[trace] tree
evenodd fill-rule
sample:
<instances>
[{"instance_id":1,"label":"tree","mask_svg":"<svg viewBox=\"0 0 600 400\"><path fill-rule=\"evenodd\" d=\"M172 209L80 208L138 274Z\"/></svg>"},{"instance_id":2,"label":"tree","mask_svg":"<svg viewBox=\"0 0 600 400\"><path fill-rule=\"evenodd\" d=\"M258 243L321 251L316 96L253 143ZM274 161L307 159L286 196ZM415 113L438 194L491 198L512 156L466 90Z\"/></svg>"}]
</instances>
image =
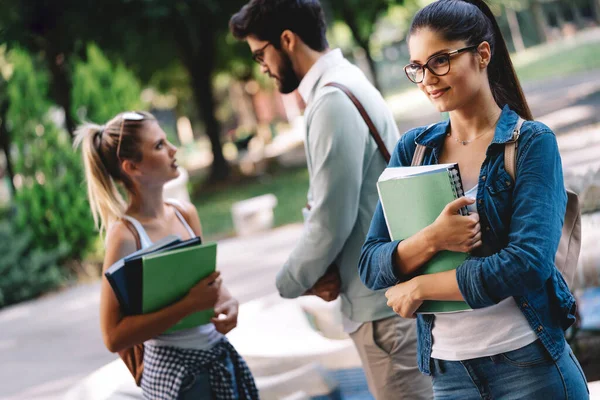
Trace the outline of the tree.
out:
<instances>
[{"instance_id":1,"label":"tree","mask_svg":"<svg viewBox=\"0 0 600 400\"><path fill-rule=\"evenodd\" d=\"M333 18L344 22L348 26L357 45L363 49L373 77L373 84L379 89L381 89L378 78L377 69L372 54L370 44L370 40L375 30L377 20L381 16L394 4L403 4L405 0L371 0L367 1L361 0L327 0L328 6L325 10L333 12Z\"/></svg>"},{"instance_id":2,"label":"tree","mask_svg":"<svg viewBox=\"0 0 600 400\"><path fill-rule=\"evenodd\" d=\"M136 1L110 0L100 11L102 18L113 18L113 23L104 25L101 34L94 38L107 53L125 60L127 66L134 69L145 82L149 82L157 70L172 69L175 63L180 63L189 78L194 103L210 140L213 154L213 162L209 179L213 182L228 179L230 172L230 168L222 152L220 123L216 117L216 104L213 85L213 79L218 70L229 69L240 71L240 65L247 65L251 62L247 49L241 52L242 47L234 41L229 41L228 19L245 4L247 0L140 0ZM128 18L114 19L114 15L124 15ZM248 71L250 67L242 67L241 70ZM246 61L240 61L242 53Z\"/></svg>"},{"instance_id":3,"label":"tree","mask_svg":"<svg viewBox=\"0 0 600 400\"><path fill-rule=\"evenodd\" d=\"M14 148L14 166L16 191L14 202L17 212L15 218L16 228L22 231L28 229L32 231L34 247L49 250L56 249L66 244L70 248L64 255L74 258L80 258L95 235L93 222L83 186L84 176L80 155L73 151L68 133L56 125L52 117L52 104L47 97L48 76L40 61L30 56L26 51L15 48L9 52L9 60L14 66L14 71L7 85L7 93L10 100L10 104L7 114L9 129Z\"/></svg>"},{"instance_id":4,"label":"tree","mask_svg":"<svg viewBox=\"0 0 600 400\"><path fill-rule=\"evenodd\" d=\"M72 107L71 98L72 83L70 69L70 60L85 44L87 33L96 29L96 24L88 22L94 18L87 19L97 6L90 1L62 0L6 0L0 3L0 25L3 29L2 35L9 48L16 47L24 48L32 54L41 54L50 73L50 92L52 99L65 111L65 126L72 136L76 126L76 121L71 112Z\"/></svg>"},{"instance_id":5,"label":"tree","mask_svg":"<svg viewBox=\"0 0 600 400\"><path fill-rule=\"evenodd\" d=\"M13 195L15 194L14 179L14 170L12 164L12 159L10 149L10 139L7 126L7 115L10 103L7 94L8 79L9 79L12 72L12 68L5 56L5 46L0 46L0 147L5 156L6 164L6 172L8 176Z\"/></svg>"}]
</instances>

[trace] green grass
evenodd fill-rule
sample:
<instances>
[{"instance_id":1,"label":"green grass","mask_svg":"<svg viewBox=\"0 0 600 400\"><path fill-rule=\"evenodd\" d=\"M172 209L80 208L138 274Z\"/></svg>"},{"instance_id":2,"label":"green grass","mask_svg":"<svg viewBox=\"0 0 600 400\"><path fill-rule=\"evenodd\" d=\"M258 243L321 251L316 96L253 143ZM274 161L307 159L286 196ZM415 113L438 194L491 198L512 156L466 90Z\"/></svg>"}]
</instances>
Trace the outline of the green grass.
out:
<instances>
[{"instance_id":1,"label":"green grass","mask_svg":"<svg viewBox=\"0 0 600 400\"><path fill-rule=\"evenodd\" d=\"M307 168L298 168L296 169L283 169L274 174L262 177L258 180L237 184L233 184L228 187L217 192L202 194L192 200L196 206L202 223L204 237L215 239L235 234L231 213L231 207L235 202L264 194L271 193L277 197L278 204L274 210L275 226L279 226L302 221L301 209L306 203L306 196L309 182Z\"/></svg>"},{"instance_id":2,"label":"green grass","mask_svg":"<svg viewBox=\"0 0 600 400\"><path fill-rule=\"evenodd\" d=\"M515 55L513 58L516 70L519 77L522 82L532 81L554 77L561 77L582 72L596 69L600 69L600 40L596 42L589 42L580 44L574 43L571 46L568 42L552 47L546 45L542 47L524 51L522 54Z\"/></svg>"}]
</instances>

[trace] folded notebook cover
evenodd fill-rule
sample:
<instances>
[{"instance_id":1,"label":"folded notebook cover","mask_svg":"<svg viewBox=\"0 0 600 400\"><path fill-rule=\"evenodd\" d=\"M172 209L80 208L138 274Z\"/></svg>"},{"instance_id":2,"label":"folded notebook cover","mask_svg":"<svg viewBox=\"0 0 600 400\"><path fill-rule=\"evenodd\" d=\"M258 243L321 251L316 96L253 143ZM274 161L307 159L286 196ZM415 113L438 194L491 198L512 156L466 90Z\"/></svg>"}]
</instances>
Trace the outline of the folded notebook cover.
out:
<instances>
[{"instance_id":1,"label":"folded notebook cover","mask_svg":"<svg viewBox=\"0 0 600 400\"><path fill-rule=\"evenodd\" d=\"M380 199L389 233L392 240L403 240L413 235L434 222L446 205L462 194L462 186L457 164L442 164L429 166L387 168L379 179L377 185ZM423 266L419 272L423 274L430 274L455 269L466 259L467 254L447 251L438 252L428 263ZM427 301L418 309L419 313L446 312L453 312L471 309L465 302L445 301Z\"/></svg>"},{"instance_id":2,"label":"folded notebook cover","mask_svg":"<svg viewBox=\"0 0 600 400\"><path fill-rule=\"evenodd\" d=\"M127 288L127 283L125 269L124 267L126 260L138 257L142 255L154 252L164 248L181 242L179 235L169 235L150 246L144 249L141 249L117 261L106 270L104 274L112 288L119 302L121 309L125 315L131 314L131 311L129 307L129 296Z\"/></svg>"},{"instance_id":3,"label":"folded notebook cover","mask_svg":"<svg viewBox=\"0 0 600 400\"><path fill-rule=\"evenodd\" d=\"M216 243L202 244L143 256L143 278L142 301L142 313L151 313L167 306L183 298L195 284L212 273L216 270L216 253L217 247ZM209 309L188 315L167 331L167 333L209 323L214 315L214 309Z\"/></svg>"},{"instance_id":4,"label":"folded notebook cover","mask_svg":"<svg viewBox=\"0 0 600 400\"><path fill-rule=\"evenodd\" d=\"M201 244L201 237L195 237L188 240L178 242L168 246L163 247L154 252L146 253L134 257L130 257L125 260L125 271L127 286L127 291L129 298L127 306L131 314L135 315L144 313L143 310L143 299L142 299L144 276L144 256L151 254L155 255L160 254L164 254L176 250L196 246Z\"/></svg>"}]
</instances>

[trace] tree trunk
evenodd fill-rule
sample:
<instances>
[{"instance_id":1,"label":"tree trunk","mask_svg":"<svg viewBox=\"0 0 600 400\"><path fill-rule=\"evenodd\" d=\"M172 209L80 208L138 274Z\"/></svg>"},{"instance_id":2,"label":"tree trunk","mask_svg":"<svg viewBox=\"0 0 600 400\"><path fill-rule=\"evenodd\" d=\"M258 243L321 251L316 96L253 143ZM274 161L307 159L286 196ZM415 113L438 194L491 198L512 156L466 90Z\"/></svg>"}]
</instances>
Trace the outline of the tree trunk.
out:
<instances>
[{"instance_id":1,"label":"tree trunk","mask_svg":"<svg viewBox=\"0 0 600 400\"><path fill-rule=\"evenodd\" d=\"M176 41L179 47L182 61L190 76L194 99L198 112L205 125L206 133L209 138L213 155L213 161L209 178L209 182L225 181L230 175L230 167L223 155L221 140L220 136L221 130L220 124L215 115L215 103L212 79L214 68L214 61L216 57L215 39L211 23L210 11L199 4L199 9L191 10L188 15L184 15L177 9L172 9L172 22L175 27Z\"/></svg>"},{"instance_id":2,"label":"tree trunk","mask_svg":"<svg viewBox=\"0 0 600 400\"><path fill-rule=\"evenodd\" d=\"M7 112L9 107L9 103L7 99L0 106L0 145L5 155L7 168L6 168L9 179L10 187L12 191L13 197L16 193L16 189L14 185L14 170L12 166L12 161L10 151L10 140L8 132L6 120L7 116Z\"/></svg>"},{"instance_id":3,"label":"tree trunk","mask_svg":"<svg viewBox=\"0 0 600 400\"><path fill-rule=\"evenodd\" d=\"M71 113L72 104L71 100L72 84L64 53L56 52L51 49L47 49L48 55L47 61L48 63L52 78L52 95L57 104L64 110L65 116L65 122L66 128L72 139L76 128L76 124Z\"/></svg>"},{"instance_id":4,"label":"tree trunk","mask_svg":"<svg viewBox=\"0 0 600 400\"><path fill-rule=\"evenodd\" d=\"M593 2L593 8L596 22L599 23L600 23L600 0L596 0L594 1Z\"/></svg>"},{"instance_id":5,"label":"tree trunk","mask_svg":"<svg viewBox=\"0 0 600 400\"><path fill-rule=\"evenodd\" d=\"M543 10L542 6L538 0L533 0L530 4L530 9L533 15L535 21L536 29L539 38L541 43L544 43L548 41L548 36L547 32L548 30L546 17Z\"/></svg>"},{"instance_id":6,"label":"tree trunk","mask_svg":"<svg viewBox=\"0 0 600 400\"><path fill-rule=\"evenodd\" d=\"M191 77L192 84L192 88L194 92L194 97L197 108L205 125L206 133L209 137L213 154L213 161L209 181L214 182L226 180L230 174L230 167L223 155L220 135L221 131L219 123L215 116L215 105L212 81L212 71L207 71L202 65L206 66L205 59L199 58L197 64L188 71Z\"/></svg>"},{"instance_id":7,"label":"tree trunk","mask_svg":"<svg viewBox=\"0 0 600 400\"><path fill-rule=\"evenodd\" d=\"M372 57L368 43L363 43L365 44L361 46L363 48L365 52L365 56L370 68L371 74L373 81L373 85L381 92L381 88L379 80L378 74L375 63Z\"/></svg>"},{"instance_id":8,"label":"tree trunk","mask_svg":"<svg viewBox=\"0 0 600 400\"><path fill-rule=\"evenodd\" d=\"M569 4L573 15L573 18L574 22L578 29L583 29L585 26L585 22L583 16L579 7L579 4L571 3Z\"/></svg>"},{"instance_id":9,"label":"tree trunk","mask_svg":"<svg viewBox=\"0 0 600 400\"><path fill-rule=\"evenodd\" d=\"M366 59L370 69L371 75L373 81L373 85L381 92L381 89L375 64L370 51L368 38L364 39L361 36L356 22L354 16L353 11L351 11L349 7L345 7L343 11L344 19L345 23L347 24L351 31L354 39L358 46L364 50Z\"/></svg>"},{"instance_id":10,"label":"tree trunk","mask_svg":"<svg viewBox=\"0 0 600 400\"><path fill-rule=\"evenodd\" d=\"M520 29L516 11L513 9L508 7L504 7L508 22L509 26L514 47L516 52L519 52L525 49L525 47Z\"/></svg>"}]
</instances>

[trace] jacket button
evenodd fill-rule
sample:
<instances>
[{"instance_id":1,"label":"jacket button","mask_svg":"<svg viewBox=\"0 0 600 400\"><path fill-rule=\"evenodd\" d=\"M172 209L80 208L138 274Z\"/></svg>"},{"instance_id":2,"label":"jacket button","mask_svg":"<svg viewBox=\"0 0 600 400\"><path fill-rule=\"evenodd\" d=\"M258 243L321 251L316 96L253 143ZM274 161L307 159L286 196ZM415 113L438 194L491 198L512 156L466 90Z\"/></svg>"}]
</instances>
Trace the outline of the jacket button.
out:
<instances>
[{"instance_id":1,"label":"jacket button","mask_svg":"<svg viewBox=\"0 0 600 400\"><path fill-rule=\"evenodd\" d=\"M522 306L523 307L525 308L529 306L528 305L527 303L523 303Z\"/></svg>"},{"instance_id":2,"label":"jacket button","mask_svg":"<svg viewBox=\"0 0 600 400\"><path fill-rule=\"evenodd\" d=\"M481 180L485 181L486 177L484 174L481 178Z\"/></svg>"},{"instance_id":3,"label":"jacket button","mask_svg":"<svg viewBox=\"0 0 600 400\"><path fill-rule=\"evenodd\" d=\"M509 186L511 185L511 182L510 181L506 181L506 185Z\"/></svg>"},{"instance_id":4,"label":"jacket button","mask_svg":"<svg viewBox=\"0 0 600 400\"><path fill-rule=\"evenodd\" d=\"M483 200L481 199L479 199L478 203L481 204L483 203Z\"/></svg>"},{"instance_id":5,"label":"jacket button","mask_svg":"<svg viewBox=\"0 0 600 400\"><path fill-rule=\"evenodd\" d=\"M537 331L540 332L544 329L543 328L540 324L540 326L538 326Z\"/></svg>"},{"instance_id":6,"label":"jacket button","mask_svg":"<svg viewBox=\"0 0 600 400\"><path fill-rule=\"evenodd\" d=\"M490 231L490 227L488 226L487 225L485 229L487 230L485 231Z\"/></svg>"}]
</instances>

